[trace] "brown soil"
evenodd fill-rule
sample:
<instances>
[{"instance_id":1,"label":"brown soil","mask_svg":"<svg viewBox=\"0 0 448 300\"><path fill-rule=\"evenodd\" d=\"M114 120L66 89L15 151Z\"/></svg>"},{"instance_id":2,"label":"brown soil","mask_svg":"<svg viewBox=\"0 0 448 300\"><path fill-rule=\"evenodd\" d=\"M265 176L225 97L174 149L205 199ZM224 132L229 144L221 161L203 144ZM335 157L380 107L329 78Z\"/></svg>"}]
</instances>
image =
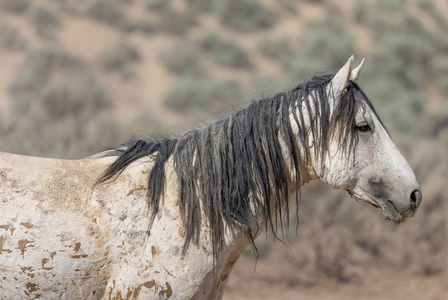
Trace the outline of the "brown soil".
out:
<instances>
[{"instance_id":1,"label":"brown soil","mask_svg":"<svg viewBox=\"0 0 448 300\"><path fill-rule=\"evenodd\" d=\"M330 299L334 300L341 299L388 300L439 300L448 299L448 273L430 276L418 275L411 271L382 271L365 269L363 277L349 283L323 282L310 286L294 284L285 279L285 274L274 266L261 260L258 261L256 270L254 273L254 259L243 255L235 266L230 278L223 298L224 300L255 299L275 300L280 299L320 300Z\"/></svg>"}]
</instances>

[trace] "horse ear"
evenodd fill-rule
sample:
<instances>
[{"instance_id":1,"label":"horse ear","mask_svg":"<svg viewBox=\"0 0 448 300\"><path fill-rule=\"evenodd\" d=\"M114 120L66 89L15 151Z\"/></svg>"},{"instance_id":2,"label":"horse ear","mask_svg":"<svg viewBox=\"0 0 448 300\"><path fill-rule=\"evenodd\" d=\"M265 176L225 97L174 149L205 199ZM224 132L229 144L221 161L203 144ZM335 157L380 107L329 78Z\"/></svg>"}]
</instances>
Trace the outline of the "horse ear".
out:
<instances>
[{"instance_id":1,"label":"horse ear","mask_svg":"<svg viewBox=\"0 0 448 300\"><path fill-rule=\"evenodd\" d=\"M358 67L352 70L350 76L350 80L355 81L353 82L358 82L362 74L362 70L364 65L365 59L364 57Z\"/></svg>"},{"instance_id":2,"label":"horse ear","mask_svg":"<svg viewBox=\"0 0 448 300\"><path fill-rule=\"evenodd\" d=\"M354 60L353 54L347 62L336 74L332 80L332 87L333 93L334 95L338 95L347 86L351 71L351 66Z\"/></svg>"}]
</instances>

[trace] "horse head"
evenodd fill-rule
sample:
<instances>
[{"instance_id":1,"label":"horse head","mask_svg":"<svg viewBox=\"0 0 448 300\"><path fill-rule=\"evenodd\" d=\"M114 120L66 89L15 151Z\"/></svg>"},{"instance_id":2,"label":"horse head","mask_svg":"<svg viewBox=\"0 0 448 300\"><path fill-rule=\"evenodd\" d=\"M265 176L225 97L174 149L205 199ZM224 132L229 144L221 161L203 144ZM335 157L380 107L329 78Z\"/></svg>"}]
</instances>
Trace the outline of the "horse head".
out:
<instances>
[{"instance_id":1,"label":"horse head","mask_svg":"<svg viewBox=\"0 0 448 300\"><path fill-rule=\"evenodd\" d=\"M335 122L336 126L330 130L330 135L328 139L328 149L324 159L314 164L319 177L334 187L348 191L351 196L357 200L362 200L381 210L385 218L399 224L415 214L422 200L422 193L413 171L390 137L367 97L357 85L362 70L364 59L357 68L351 70L353 55L344 66L336 74L327 88L329 95L331 109L330 124L332 124L331 119L341 119L348 115L347 110L342 111L337 107L342 107L343 101L350 101L350 96L356 105L349 105L353 111L351 119L346 122ZM353 142L345 142L343 126L350 126L348 133L354 136ZM343 145L350 150L340 151Z\"/></svg>"}]
</instances>

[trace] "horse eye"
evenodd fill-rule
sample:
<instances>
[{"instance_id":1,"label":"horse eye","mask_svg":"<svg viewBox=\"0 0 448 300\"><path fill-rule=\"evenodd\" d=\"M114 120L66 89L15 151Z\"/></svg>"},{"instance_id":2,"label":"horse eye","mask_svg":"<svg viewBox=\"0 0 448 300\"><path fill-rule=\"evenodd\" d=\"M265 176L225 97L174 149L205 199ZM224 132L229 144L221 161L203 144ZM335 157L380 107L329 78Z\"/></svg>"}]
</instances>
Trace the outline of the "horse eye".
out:
<instances>
[{"instance_id":1,"label":"horse eye","mask_svg":"<svg viewBox=\"0 0 448 300\"><path fill-rule=\"evenodd\" d=\"M361 132L367 132L371 130L370 126L367 124L362 124L364 125L356 126L355 125L356 130L360 131Z\"/></svg>"}]
</instances>

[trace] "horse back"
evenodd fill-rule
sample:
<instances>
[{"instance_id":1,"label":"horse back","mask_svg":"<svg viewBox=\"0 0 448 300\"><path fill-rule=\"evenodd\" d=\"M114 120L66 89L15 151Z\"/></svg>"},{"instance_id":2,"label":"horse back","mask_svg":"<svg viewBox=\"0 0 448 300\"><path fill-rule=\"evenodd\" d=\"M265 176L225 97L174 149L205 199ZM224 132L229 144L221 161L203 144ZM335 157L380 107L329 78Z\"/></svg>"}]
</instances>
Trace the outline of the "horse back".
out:
<instances>
[{"instance_id":1,"label":"horse back","mask_svg":"<svg viewBox=\"0 0 448 300\"><path fill-rule=\"evenodd\" d=\"M112 223L121 216L116 216L107 201L118 203L121 198L116 187L114 197L109 197L104 188L94 186L95 180L106 167L109 159L90 158L78 160L67 160L51 159L0 153L0 263L3 269L0 279L0 299L35 298L56 299L69 298L98 299L104 296L112 266L109 262L116 254L110 255L107 243L113 243L117 232L106 227L119 226Z\"/></svg>"}]
</instances>

